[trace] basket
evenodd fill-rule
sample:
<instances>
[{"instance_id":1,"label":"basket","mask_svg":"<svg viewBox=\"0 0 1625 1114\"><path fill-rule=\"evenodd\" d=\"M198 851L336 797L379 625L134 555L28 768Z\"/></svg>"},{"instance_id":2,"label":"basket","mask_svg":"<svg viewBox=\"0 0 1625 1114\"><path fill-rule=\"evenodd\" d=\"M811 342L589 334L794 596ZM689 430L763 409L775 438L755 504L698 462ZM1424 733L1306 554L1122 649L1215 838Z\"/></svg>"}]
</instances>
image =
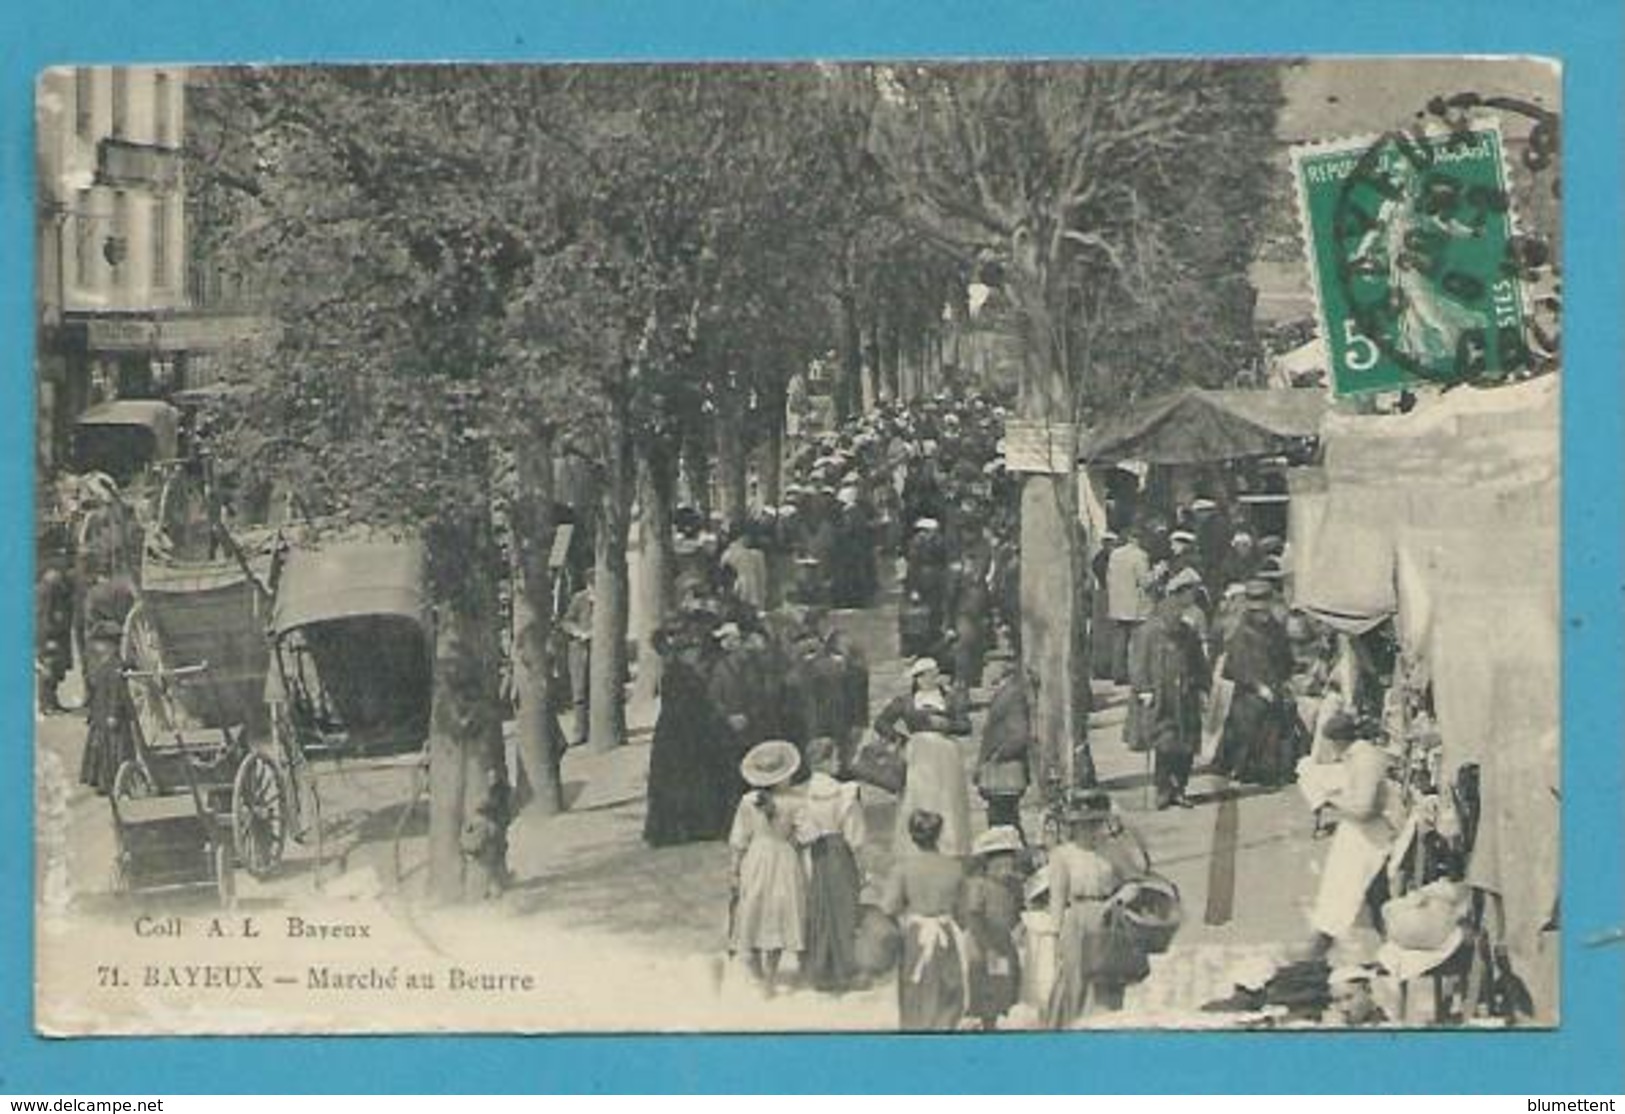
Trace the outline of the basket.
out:
<instances>
[{"instance_id":1,"label":"basket","mask_svg":"<svg viewBox=\"0 0 1625 1114\"><path fill-rule=\"evenodd\" d=\"M895 921L876 906L864 905L860 907L854 943L854 958L859 971L872 978L878 978L890 972L898 961L901 948L900 931Z\"/></svg>"},{"instance_id":2,"label":"basket","mask_svg":"<svg viewBox=\"0 0 1625 1114\"><path fill-rule=\"evenodd\" d=\"M901 794L906 781L906 761L900 746L871 732L853 755L847 771L852 778L894 794Z\"/></svg>"},{"instance_id":3,"label":"basket","mask_svg":"<svg viewBox=\"0 0 1625 1114\"><path fill-rule=\"evenodd\" d=\"M1137 881L1138 892L1133 900L1122 906L1120 915L1123 923L1130 931L1142 951L1147 954L1161 954L1168 949L1182 922L1182 903L1178 887L1171 881L1160 876L1152 875Z\"/></svg>"}]
</instances>

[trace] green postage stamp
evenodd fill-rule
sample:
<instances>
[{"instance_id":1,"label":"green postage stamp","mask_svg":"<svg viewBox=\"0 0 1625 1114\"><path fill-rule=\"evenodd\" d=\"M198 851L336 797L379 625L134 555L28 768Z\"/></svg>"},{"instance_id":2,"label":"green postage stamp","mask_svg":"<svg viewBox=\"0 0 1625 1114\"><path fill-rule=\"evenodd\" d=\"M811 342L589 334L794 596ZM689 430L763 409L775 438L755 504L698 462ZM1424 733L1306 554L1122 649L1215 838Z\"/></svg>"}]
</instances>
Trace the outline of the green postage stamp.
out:
<instances>
[{"instance_id":1,"label":"green postage stamp","mask_svg":"<svg viewBox=\"0 0 1625 1114\"><path fill-rule=\"evenodd\" d=\"M1519 239L1514 227L1502 134L1492 121L1432 132L1391 132L1378 136L1293 148L1292 161L1308 263L1335 394L1352 395L1400 389L1419 382L1449 383L1507 377L1528 365Z\"/></svg>"}]
</instances>

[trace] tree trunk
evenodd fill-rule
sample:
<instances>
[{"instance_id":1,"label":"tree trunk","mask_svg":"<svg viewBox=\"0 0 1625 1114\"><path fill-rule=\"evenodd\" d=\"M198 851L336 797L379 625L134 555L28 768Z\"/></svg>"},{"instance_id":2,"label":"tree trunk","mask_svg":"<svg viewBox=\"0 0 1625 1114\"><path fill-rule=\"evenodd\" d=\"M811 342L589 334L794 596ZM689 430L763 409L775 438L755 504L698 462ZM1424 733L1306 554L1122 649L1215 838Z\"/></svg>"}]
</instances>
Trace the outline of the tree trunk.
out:
<instances>
[{"instance_id":1,"label":"tree trunk","mask_svg":"<svg viewBox=\"0 0 1625 1114\"><path fill-rule=\"evenodd\" d=\"M752 416L752 426L760 428L757 452L759 464L757 476L757 494L761 507L777 507L782 501L783 465L788 416L787 380L780 380L775 376L767 376L759 390L758 404Z\"/></svg>"},{"instance_id":2,"label":"tree trunk","mask_svg":"<svg viewBox=\"0 0 1625 1114\"><path fill-rule=\"evenodd\" d=\"M637 651L637 670L631 699L635 702L654 700L660 675L659 655L653 651L653 635L674 607L674 564L672 552L672 509L675 480L674 456L661 445L651 444L641 446L637 453L638 557L631 614L637 618L630 632Z\"/></svg>"},{"instance_id":3,"label":"tree trunk","mask_svg":"<svg viewBox=\"0 0 1625 1114\"><path fill-rule=\"evenodd\" d=\"M841 361L834 395L836 423L843 424L855 416L862 391L861 376L863 359L861 330L856 293L853 284L849 282L843 287L839 297L841 324Z\"/></svg>"},{"instance_id":4,"label":"tree trunk","mask_svg":"<svg viewBox=\"0 0 1625 1114\"><path fill-rule=\"evenodd\" d=\"M720 402L716 416L717 438L717 461L722 513L728 526L734 529L748 518L747 465L742 404L736 392L728 392Z\"/></svg>"},{"instance_id":5,"label":"tree trunk","mask_svg":"<svg viewBox=\"0 0 1625 1114\"><path fill-rule=\"evenodd\" d=\"M594 545L594 602L589 677L589 750L602 753L624 743L626 735L625 710L626 646L628 619L627 541L632 496L625 431L625 416L620 415L606 443L609 459L605 461Z\"/></svg>"},{"instance_id":6,"label":"tree trunk","mask_svg":"<svg viewBox=\"0 0 1625 1114\"><path fill-rule=\"evenodd\" d=\"M897 399L900 393L900 367L903 346L901 330L893 323L889 323L884 334L880 354L878 377L877 398L888 401Z\"/></svg>"},{"instance_id":7,"label":"tree trunk","mask_svg":"<svg viewBox=\"0 0 1625 1114\"><path fill-rule=\"evenodd\" d=\"M683 487L689 500L703 514L709 517L714 505L714 493L712 487L712 451L704 434L691 435L685 438L681 453L680 467Z\"/></svg>"},{"instance_id":8,"label":"tree trunk","mask_svg":"<svg viewBox=\"0 0 1625 1114\"><path fill-rule=\"evenodd\" d=\"M516 526L519 580L515 593L514 671L517 706L515 727L516 749L528 792L522 807L536 815L549 816L563 810L562 781L559 769L565 747L549 682L552 676L554 571L548 565L555 534L554 507L553 444L540 430L534 439L518 448L520 495Z\"/></svg>"},{"instance_id":9,"label":"tree trunk","mask_svg":"<svg viewBox=\"0 0 1625 1114\"><path fill-rule=\"evenodd\" d=\"M785 433L785 418L783 408L781 404L777 409L768 415L762 454L762 468L759 488L763 506L776 507L782 503L784 441Z\"/></svg>"},{"instance_id":10,"label":"tree trunk","mask_svg":"<svg viewBox=\"0 0 1625 1114\"><path fill-rule=\"evenodd\" d=\"M1025 664L1037 673L1040 688L1033 719L1045 784L1068 790L1094 784L1094 770L1087 739L1090 680L1088 644L1088 584L1076 505L1075 477L1070 463L1077 456L1070 446L1061 449L1054 474L1029 474L1022 483L1021 550L1022 651ZM1072 385L1062 346L1056 341L1046 263L1029 243L1016 245L1009 291L1021 317L1023 355L1020 414L1027 421L1059 424L1068 429L1075 418Z\"/></svg>"},{"instance_id":11,"label":"tree trunk","mask_svg":"<svg viewBox=\"0 0 1625 1114\"><path fill-rule=\"evenodd\" d=\"M492 897L506 882L506 832L509 821L509 796L501 726L497 636L498 614L494 558L488 511L430 533L432 589L440 603L437 617L432 739L430 746L430 895L435 902L446 904Z\"/></svg>"},{"instance_id":12,"label":"tree trunk","mask_svg":"<svg viewBox=\"0 0 1625 1114\"><path fill-rule=\"evenodd\" d=\"M1074 788L1092 785L1094 775L1087 745L1089 698L1089 662L1083 565L1072 476L1028 475L1022 485L1020 541L1021 553L1022 652L1024 664L1036 671L1040 683L1033 727L1039 746L1042 783ZM1056 601L1074 600L1071 608L1056 606Z\"/></svg>"},{"instance_id":13,"label":"tree trunk","mask_svg":"<svg viewBox=\"0 0 1625 1114\"><path fill-rule=\"evenodd\" d=\"M864 346L864 355L863 366L868 375L864 378L865 408L879 405L882 399L881 378L881 366L882 340L884 326L881 318L877 316L869 321Z\"/></svg>"}]
</instances>

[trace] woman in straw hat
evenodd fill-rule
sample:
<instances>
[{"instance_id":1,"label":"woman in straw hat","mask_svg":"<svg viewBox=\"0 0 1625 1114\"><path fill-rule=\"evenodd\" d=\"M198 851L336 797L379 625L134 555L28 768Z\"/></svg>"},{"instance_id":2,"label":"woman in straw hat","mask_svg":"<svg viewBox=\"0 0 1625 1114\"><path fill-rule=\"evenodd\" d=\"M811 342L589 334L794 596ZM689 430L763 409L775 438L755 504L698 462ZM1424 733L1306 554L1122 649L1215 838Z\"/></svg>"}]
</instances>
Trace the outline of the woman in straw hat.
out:
<instances>
[{"instance_id":1,"label":"woman in straw hat","mask_svg":"<svg viewBox=\"0 0 1625 1114\"><path fill-rule=\"evenodd\" d=\"M1047 868L1053 915L1058 920L1057 975L1044 1016L1049 1027L1064 1030L1084 1014L1121 1009L1126 985L1144 977L1148 969L1144 955L1122 936L1110 931L1109 914L1113 904L1133 898L1132 881L1148 872L1150 863L1139 840L1124 828L1114 811L1108 794L1098 790L1085 795L1066 811L1070 840L1052 850Z\"/></svg>"},{"instance_id":2,"label":"woman in straw hat","mask_svg":"<svg viewBox=\"0 0 1625 1114\"><path fill-rule=\"evenodd\" d=\"M776 988L780 962L785 951L802 952L807 904L803 871L794 840L797 810L787 785L800 766L800 755L793 743L771 739L754 746L741 761L740 772L751 789L739 803L729 840L732 851L732 889L731 944L734 951L746 953L751 969L771 995Z\"/></svg>"},{"instance_id":3,"label":"woman in straw hat","mask_svg":"<svg viewBox=\"0 0 1625 1114\"><path fill-rule=\"evenodd\" d=\"M1022 880L1017 869L1017 859L1025 847L1020 831L1012 825L998 825L979 835L974 842L968 876L963 884L959 916L972 944L969 966L969 1012L979 1020L984 1030L996 1029L997 1020L1020 1000L1021 964L1014 933L1021 922L1023 906Z\"/></svg>"}]
</instances>

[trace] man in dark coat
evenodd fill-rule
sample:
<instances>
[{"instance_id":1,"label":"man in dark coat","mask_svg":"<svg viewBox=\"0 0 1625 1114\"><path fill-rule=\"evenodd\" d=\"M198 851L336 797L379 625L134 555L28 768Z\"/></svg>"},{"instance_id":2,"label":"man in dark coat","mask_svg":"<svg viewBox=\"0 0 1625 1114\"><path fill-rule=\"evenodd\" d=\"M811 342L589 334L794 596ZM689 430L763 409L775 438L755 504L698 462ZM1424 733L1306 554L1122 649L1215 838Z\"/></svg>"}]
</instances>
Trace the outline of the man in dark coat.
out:
<instances>
[{"instance_id":1,"label":"man in dark coat","mask_svg":"<svg viewBox=\"0 0 1625 1114\"><path fill-rule=\"evenodd\" d=\"M1290 779L1297 755L1293 753L1295 733L1290 730L1287 686L1293 666L1290 644L1284 625L1274 616L1274 592L1268 581L1253 578L1246 584L1246 609L1236 630L1226 638L1224 676L1236 684L1216 766L1241 780L1263 784L1281 784Z\"/></svg>"},{"instance_id":2,"label":"man in dark coat","mask_svg":"<svg viewBox=\"0 0 1625 1114\"><path fill-rule=\"evenodd\" d=\"M916 531L907 550L907 577L904 588L912 595L917 595L929 614L929 628L935 637L939 637L945 626L948 562L947 550L939 522L928 516L915 522Z\"/></svg>"},{"instance_id":3,"label":"man in dark coat","mask_svg":"<svg viewBox=\"0 0 1625 1114\"><path fill-rule=\"evenodd\" d=\"M1138 705L1135 721L1142 743L1155 751L1154 776L1159 810L1174 805L1190 807L1185 792L1194 756L1200 745L1204 703L1210 677L1200 634L1185 620L1202 582L1195 570L1185 569L1169 580L1164 598L1133 642L1130 664L1130 680Z\"/></svg>"},{"instance_id":4,"label":"man in dark coat","mask_svg":"<svg viewBox=\"0 0 1625 1114\"><path fill-rule=\"evenodd\" d=\"M981 531L966 536L951 572L950 593L954 632L953 655L954 684L967 691L981 686L985 657L988 650L991 603L989 585L992 562L991 545Z\"/></svg>"},{"instance_id":5,"label":"man in dark coat","mask_svg":"<svg viewBox=\"0 0 1625 1114\"><path fill-rule=\"evenodd\" d=\"M847 487L840 490L838 508L835 514L831 563L831 588L833 605L842 608L860 608L869 605L874 583L875 539L869 513L862 504L857 487Z\"/></svg>"},{"instance_id":6,"label":"man in dark coat","mask_svg":"<svg viewBox=\"0 0 1625 1114\"><path fill-rule=\"evenodd\" d=\"M862 648L844 634L831 620L827 608L809 608L804 618L805 626L818 637L820 644L819 657L828 673L839 676L841 696L836 718L838 730L829 734L839 742L843 762L848 759L869 719L870 685L868 659Z\"/></svg>"},{"instance_id":7,"label":"man in dark coat","mask_svg":"<svg viewBox=\"0 0 1625 1114\"><path fill-rule=\"evenodd\" d=\"M1035 744L1032 721L1032 712L1037 686L1036 675L1014 663L996 690L988 709L982 736L975 781L987 807L987 826L1010 825L1021 831L1020 802L1031 780L1030 754Z\"/></svg>"},{"instance_id":8,"label":"man in dark coat","mask_svg":"<svg viewBox=\"0 0 1625 1114\"><path fill-rule=\"evenodd\" d=\"M711 702L726 725L726 740L719 740L726 769L737 771L738 764L751 747L765 739L764 693L760 691L762 678L753 668L743 645L743 634L736 623L726 621L713 634L720 650L711 667L705 687ZM735 783L735 798L743 795L747 787L736 771L730 781Z\"/></svg>"},{"instance_id":9,"label":"man in dark coat","mask_svg":"<svg viewBox=\"0 0 1625 1114\"><path fill-rule=\"evenodd\" d=\"M816 628L806 627L797 635L796 654L786 677L786 736L800 748L820 735L840 739L849 726L850 714L846 706L851 696L845 661L828 651Z\"/></svg>"}]
</instances>

